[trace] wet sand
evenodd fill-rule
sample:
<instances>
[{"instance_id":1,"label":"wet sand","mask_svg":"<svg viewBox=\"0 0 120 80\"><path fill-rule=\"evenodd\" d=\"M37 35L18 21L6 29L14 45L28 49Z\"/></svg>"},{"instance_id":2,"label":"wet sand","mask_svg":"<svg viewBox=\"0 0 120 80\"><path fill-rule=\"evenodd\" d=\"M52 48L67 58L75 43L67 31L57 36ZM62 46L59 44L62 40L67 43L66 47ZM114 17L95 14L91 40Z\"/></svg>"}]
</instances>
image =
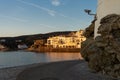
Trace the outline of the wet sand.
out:
<instances>
[{"instance_id":1,"label":"wet sand","mask_svg":"<svg viewBox=\"0 0 120 80\"><path fill-rule=\"evenodd\" d=\"M30 65L22 66L17 67L9 68L0 69L0 80L111 80L110 78L99 74L93 73L92 73L89 69L86 62L84 61L77 60L74 60L70 61L66 61L56 62L41 64L34 64Z\"/></svg>"}]
</instances>

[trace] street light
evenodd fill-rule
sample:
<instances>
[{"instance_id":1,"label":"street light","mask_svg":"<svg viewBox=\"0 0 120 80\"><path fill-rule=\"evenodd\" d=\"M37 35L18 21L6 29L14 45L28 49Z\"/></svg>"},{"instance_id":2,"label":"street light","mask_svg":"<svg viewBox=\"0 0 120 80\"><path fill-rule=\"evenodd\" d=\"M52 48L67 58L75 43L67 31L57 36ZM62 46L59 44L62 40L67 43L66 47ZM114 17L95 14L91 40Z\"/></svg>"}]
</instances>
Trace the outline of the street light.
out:
<instances>
[{"instance_id":1,"label":"street light","mask_svg":"<svg viewBox=\"0 0 120 80\"><path fill-rule=\"evenodd\" d=\"M87 15L91 15L95 16L96 14L91 13L92 11L88 9L83 10L85 11L85 13L89 14Z\"/></svg>"},{"instance_id":2,"label":"street light","mask_svg":"<svg viewBox=\"0 0 120 80\"><path fill-rule=\"evenodd\" d=\"M83 11L89 15L94 16L94 21L98 20L97 19L97 18L96 14L91 13L92 11L88 9L86 9Z\"/></svg>"}]
</instances>

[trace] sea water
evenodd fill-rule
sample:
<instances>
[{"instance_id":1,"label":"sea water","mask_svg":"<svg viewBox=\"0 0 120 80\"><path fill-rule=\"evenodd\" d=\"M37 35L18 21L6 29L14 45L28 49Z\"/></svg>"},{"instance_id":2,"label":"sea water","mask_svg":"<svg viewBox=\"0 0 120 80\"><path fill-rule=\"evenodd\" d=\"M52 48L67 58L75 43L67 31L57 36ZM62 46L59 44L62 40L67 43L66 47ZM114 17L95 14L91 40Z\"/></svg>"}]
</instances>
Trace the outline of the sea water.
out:
<instances>
[{"instance_id":1,"label":"sea water","mask_svg":"<svg viewBox=\"0 0 120 80\"><path fill-rule=\"evenodd\" d=\"M37 63L53 62L60 61L71 60L82 59L81 55L79 54L81 53L71 53L67 52L63 53L64 52L60 53L55 52L57 53L52 52L48 53L37 53L33 52L19 51L10 51L8 52L0 52L0 68L11 67L23 65L25 65Z\"/></svg>"}]
</instances>

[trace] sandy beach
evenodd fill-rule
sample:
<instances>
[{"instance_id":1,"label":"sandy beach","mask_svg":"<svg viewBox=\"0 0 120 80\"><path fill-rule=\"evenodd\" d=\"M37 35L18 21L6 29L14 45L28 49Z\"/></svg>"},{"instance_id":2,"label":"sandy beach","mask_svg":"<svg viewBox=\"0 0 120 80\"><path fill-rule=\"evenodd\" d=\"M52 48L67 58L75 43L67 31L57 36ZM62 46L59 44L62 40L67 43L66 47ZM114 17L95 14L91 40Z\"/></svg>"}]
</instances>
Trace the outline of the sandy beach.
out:
<instances>
[{"instance_id":1,"label":"sandy beach","mask_svg":"<svg viewBox=\"0 0 120 80\"><path fill-rule=\"evenodd\" d=\"M38 64L33 64L20 66L13 67L5 68L0 68L0 80L16 80L17 75L24 70L28 68L29 68L42 65L42 63L36 63ZM45 64L45 63L44 62L44 64Z\"/></svg>"},{"instance_id":2,"label":"sandy beach","mask_svg":"<svg viewBox=\"0 0 120 80\"><path fill-rule=\"evenodd\" d=\"M7 68L0 69L0 80L111 80L110 78L99 74L93 73L92 73L88 67L86 62L84 61L77 60L74 60L70 61L63 61L59 62L45 63L27 65L15 67Z\"/></svg>"}]
</instances>

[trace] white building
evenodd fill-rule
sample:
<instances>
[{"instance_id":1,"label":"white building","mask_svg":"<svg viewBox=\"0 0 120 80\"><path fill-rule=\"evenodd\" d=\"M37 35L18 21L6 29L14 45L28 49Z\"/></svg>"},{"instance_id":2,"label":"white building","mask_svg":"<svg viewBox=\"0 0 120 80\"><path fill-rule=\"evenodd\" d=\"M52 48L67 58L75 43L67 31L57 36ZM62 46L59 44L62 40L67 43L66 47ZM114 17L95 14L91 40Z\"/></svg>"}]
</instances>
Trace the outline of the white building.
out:
<instances>
[{"instance_id":1,"label":"white building","mask_svg":"<svg viewBox=\"0 0 120 80\"><path fill-rule=\"evenodd\" d=\"M98 0L97 13L96 18L97 16L97 21L95 23L95 30L94 37L98 36L100 34L97 34L98 28L100 25L100 21L101 19L109 14L120 14L120 0Z\"/></svg>"},{"instance_id":2,"label":"white building","mask_svg":"<svg viewBox=\"0 0 120 80\"><path fill-rule=\"evenodd\" d=\"M67 36L57 36L51 37L47 39L47 44L45 45L49 46L52 46L54 48L81 48L81 42L85 41L87 39L81 34L83 34L83 30L80 30L76 32L71 35Z\"/></svg>"},{"instance_id":3,"label":"white building","mask_svg":"<svg viewBox=\"0 0 120 80\"><path fill-rule=\"evenodd\" d=\"M18 47L18 49L25 49L29 47L25 44L19 44Z\"/></svg>"},{"instance_id":4,"label":"white building","mask_svg":"<svg viewBox=\"0 0 120 80\"><path fill-rule=\"evenodd\" d=\"M3 49L5 49L5 46L0 44L0 50Z\"/></svg>"}]
</instances>

